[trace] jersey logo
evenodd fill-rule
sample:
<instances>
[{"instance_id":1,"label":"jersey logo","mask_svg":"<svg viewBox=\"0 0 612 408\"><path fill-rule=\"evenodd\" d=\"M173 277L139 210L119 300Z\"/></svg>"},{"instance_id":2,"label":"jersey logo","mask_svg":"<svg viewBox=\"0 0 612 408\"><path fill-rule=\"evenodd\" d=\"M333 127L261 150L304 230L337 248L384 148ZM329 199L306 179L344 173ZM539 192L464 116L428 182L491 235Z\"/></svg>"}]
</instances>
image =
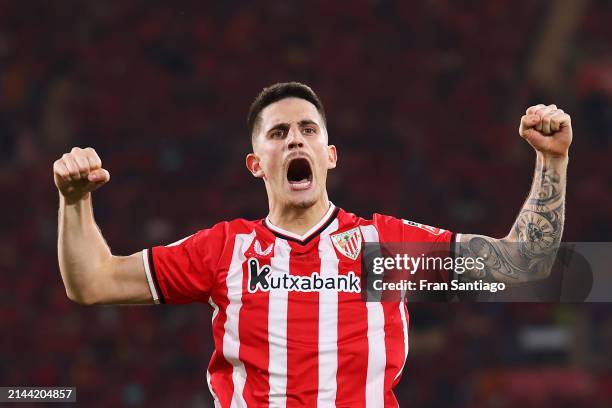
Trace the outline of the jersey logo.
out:
<instances>
[{"instance_id":1,"label":"jersey logo","mask_svg":"<svg viewBox=\"0 0 612 408\"><path fill-rule=\"evenodd\" d=\"M270 274L271 270L270 266L266 265L260 268L258 260L254 258L248 259L249 277L248 289L250 293L256 292L259 288L264 291L268 291L270 287L268 280L268 275Z\"/></svg>"},{"instance_id":2,"label":"jersey logo","mask_svg":"<svg viewBox=\"0 0 612 408\"><path fill-rule=\"evenodd\" d=\"M271 243L264 251L261 246L260 241L256 240L255 239L254 248L255 253L259 255L264 257L270 255L273 249L273 243Z\"/></svg>"},{"instance_id":3,"label":"jersey logo","mask_svg":"<svg viewBox=\"0 0 612 408\"><path fill-rule=\"evenodd\" d=\"M361 251L362 241L362 236L359 227L354 228L337 234L330 235L330 240L331 238L333 244L338 251L345 256L353 260L357 259Z\"/></svg>"},{"instance_id":4,"label":"jersey logo","mask_svg":"<svg viewBox=\"0 0 612 408\"><path fill-rule=\"evenodd\" d=\"M407 220L403 220L404 224L416 227L426 231L433 235L439 235L441 234L446 230L435 227L430 226Z\"/></svg>"},{"instance_id":5,"label":"jersey logo","mask_svg":"<svg viewBox=\"0 0 612 408\"><path fill-rule=\"evenodd\" d=\"M248 289L249 293L254 293L259 291L266 292L279 290L284 291L307 292L316 292L327 291L361 293L361 279L352 271L345 275L323 276L316 271L309 275L304 276L285 273L273 274L270 265L265 265L261 266L257 258L250 258L247 260L248 268Z\"/></svg>"}]
</instances>

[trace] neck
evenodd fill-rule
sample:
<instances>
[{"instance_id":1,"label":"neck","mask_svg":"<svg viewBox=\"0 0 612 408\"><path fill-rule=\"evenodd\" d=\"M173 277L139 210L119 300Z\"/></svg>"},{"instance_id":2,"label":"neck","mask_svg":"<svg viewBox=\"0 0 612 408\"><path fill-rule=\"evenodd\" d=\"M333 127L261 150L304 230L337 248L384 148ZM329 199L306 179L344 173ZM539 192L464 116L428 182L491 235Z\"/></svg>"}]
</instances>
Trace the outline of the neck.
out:
<instances>
[{"instance_id":1,"label":"neck","mask_svg":"<svg viewBox=\"0 0 612 408\"><path fill-rule=\"evenodd\" d=\"M330 203L326 193L324 196L313 205L307 208L303 208L298 206L276 205L270 201L269 206L270 210L268 218L272 224L280 228L299 235L303 235L318 223L329 209Z\"/></svg>"}]
</instances>

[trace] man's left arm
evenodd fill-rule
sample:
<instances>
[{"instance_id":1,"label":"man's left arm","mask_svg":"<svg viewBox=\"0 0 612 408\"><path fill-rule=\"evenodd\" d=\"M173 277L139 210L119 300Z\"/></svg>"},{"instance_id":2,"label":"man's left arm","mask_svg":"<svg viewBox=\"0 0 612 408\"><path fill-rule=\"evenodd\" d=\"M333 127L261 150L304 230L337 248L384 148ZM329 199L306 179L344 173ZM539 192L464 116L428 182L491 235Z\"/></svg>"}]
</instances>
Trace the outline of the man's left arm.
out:
<instances>
[{"instance_id":1,"label":"man's left arm","mask_svg":"<svg viewBox=\"0 0 612 408\"><path fill-rule=\"evenodd\" d=\"M484 268L475 267L462 274L462 279L504 282L508 284L521 283L545 278L549 275L561 241L564 219L566 180L566 171L568 163L568 152L572 138L571 117L554 105L537 105L527 109L526 114L522 117L519 129L520 136L527 140L536 152L536 166L531 191L512 227L508 235L500 240L482 235L462 234L459 238L456 247L456 256L475 258L480 257Z\"/></svg>"}]
</instances>

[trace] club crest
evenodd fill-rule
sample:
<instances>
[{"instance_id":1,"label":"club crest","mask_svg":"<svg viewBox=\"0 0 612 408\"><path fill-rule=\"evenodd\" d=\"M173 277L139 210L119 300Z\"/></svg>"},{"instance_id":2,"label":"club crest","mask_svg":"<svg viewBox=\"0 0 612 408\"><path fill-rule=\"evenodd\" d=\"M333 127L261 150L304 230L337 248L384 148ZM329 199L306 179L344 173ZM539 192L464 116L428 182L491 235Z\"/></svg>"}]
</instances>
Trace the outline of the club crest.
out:
<instances>
[{"instance_id":1,"label":"club crest","mask_svg":"<svg viewBox=\"0 0 612 408\"><path fill-rule=\"evenodd\" d=\"M353 260L356 260L360 253L362 244L362 236L359 228L358 227L336 234L330 235L330 240L331 238L333 244L338 251L345 256Z\"/></svg>"}]
</instances>

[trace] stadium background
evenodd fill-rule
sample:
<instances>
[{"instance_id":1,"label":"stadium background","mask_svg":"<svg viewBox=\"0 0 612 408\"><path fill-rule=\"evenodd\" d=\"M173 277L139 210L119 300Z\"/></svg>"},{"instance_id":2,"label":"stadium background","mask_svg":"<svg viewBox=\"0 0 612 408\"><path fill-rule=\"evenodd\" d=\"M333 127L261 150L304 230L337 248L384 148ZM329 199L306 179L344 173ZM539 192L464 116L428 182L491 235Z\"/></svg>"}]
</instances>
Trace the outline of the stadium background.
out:
<instances>
[{"instance_id":1,"label":"stadium background","mask_svg":"<svg viewBox=\"0 0 612 408\"><path fill-rule=\"evenodd\" d=\"M604 0L515 1L468 1L432 0L417 2L364 1L342 2L228 1L206 5L199 1L59 2L1 0L0 7L0 172L2 227L0 232L1 308L0 385L75 385L81 406L205 406L211 402L204 375L212 349L209 306L155 307L81 307L67 300L56 261L57 193L52 182L52 162L73 146L95 146L113 180L93 196L97 221L115 254L130 254L152 244L168 243L220 220L238 217L261 218L267 210L263 186L251 178L242 164L250 142L244 125L247 107L260 88L278 81L299 80L312 85L327 106L331 142L339 147L339 167L330 175L329 190L333 203L365 217L376 211L458 231L501 236L507 232L529 189L535 154L516 134L520 116L529 104L554 102L572 114L575 134L569 172L565 241L610 241L612 104L612 3ZM612 406L612 308L606 304L415 304L411 306L410 352L402 381L395 391L403 407Z\"/></svg>"}]
</instances>

